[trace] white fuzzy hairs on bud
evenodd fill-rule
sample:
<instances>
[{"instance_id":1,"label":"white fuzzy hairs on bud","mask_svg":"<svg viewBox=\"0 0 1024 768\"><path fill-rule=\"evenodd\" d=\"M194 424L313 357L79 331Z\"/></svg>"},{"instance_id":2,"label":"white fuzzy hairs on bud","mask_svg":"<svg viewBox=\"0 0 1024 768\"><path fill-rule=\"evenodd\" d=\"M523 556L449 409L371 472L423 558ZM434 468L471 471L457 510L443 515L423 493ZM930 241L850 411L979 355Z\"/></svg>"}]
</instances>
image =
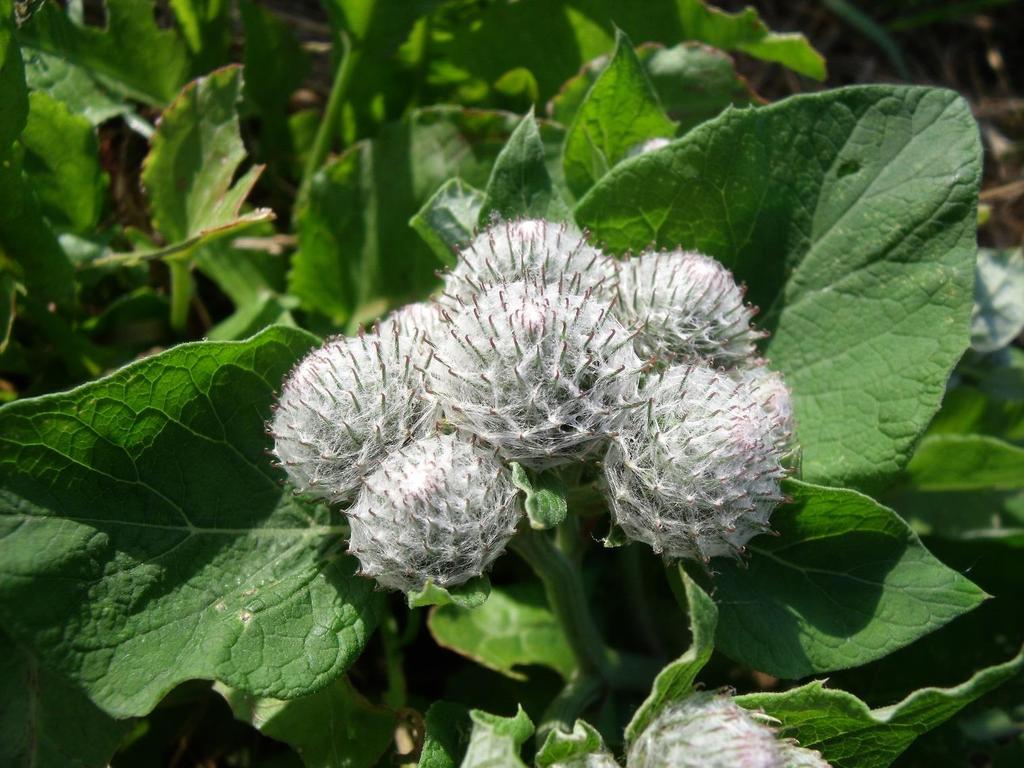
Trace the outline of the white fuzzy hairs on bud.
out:
<instances>
[{"instance_id":1,"label":"white fuzzy hairs on bud","mask_svg":"<svg viewBox=\"0 0 1024 768\"><path fill-rule=\"evenodd\" d=\"M628 757L629 768L829 768L829 764L814 751L802 748L791 741L777 739L774 729L758 720L757 714L740 708L726 692L697 692L663 710L630 747Z\"/></svg>"},{"instance_id":2,"label":"white fuzzy hairs on bud","mask_svg":"<svg viewBox=\"0 0 1024 768\"><path fill-rule=\"evenodd\" d=\"M648 383L643 394L648 398L647 407L635 410L612 442L604 461L605 490L615 521L631 539L643 541L665 557L704 560L723 555L739 556L749 538L769 530L768 521L775 506L783 500L781 481L785 475L781 462L787 448L780 441L781 430L778 418L769 411L765 391L751 383L730 378L726 373L700 365L673 366Z\"/></svg>"},{"instance_id":3,"label":"white fuzzy hairs on bud","mask_svg":"<svg viewBox=\"0 0 1024 768\"><path fill-rule=\"evenodd\" d=\"M347 501L356 495L363 477L374 469L391 452L432 429L436 419L432 405L423 397L422 374L416 369L416 338L404 334L396 323L383 334L369 333L354 337L333 339L304 358L292 371L285 383L269 429L274 439L274 453L297 490L334 503Z\"/></svg>"},{"instance_id":4,"label":"white fuzzy hairs on bud","mask_svg":"<svg viewBox=\"0 0 1024 768\"><path fill-rule=\"evenodd\" d=\"M448 333L437 341L436 353L429 368L429 393L436 399L447 421L465 434L494 447L502 456L538 470L582 459L614 432L636 401L641 363L632 348L632 336L613 315L608 305L588 295L561 293L557 287L521 281L496 285L474 297L465 311L445 315Z\"/></svg>"},{"instance_id":5,"label":"white fuzzy hairs on bud","mask_svg":"<svg viewBox=\"0 0 1024 768\"><path fill-rule=\"evenodd\" d=\"M744 303L744 291L720 262L698 253L676 250L672 251L650 251L619 263L617 312L625 324L644 326L637 339L637 354L669 362L703 360L719 365L730 366L742 364L754 355L755 342L764 335L750 326L755 310Z\"/></svg>"},{"instance_id":6,"label":"white fuzzy hairs on bud","mask_svg":"<svg viewBox=\"0 0 1024 768\"><path fill-rule=\"evenodd\" d=\"M496 220L458 254L458 264L446 275L444 296L446 305L453 309L470 304L473 296L496 284L523 280L557 286L562 293L607 292L611 295L615 276L614 261L601 251L588 245L584 235L571 224L532 219L521 219L503 222Z\"/></svg>"},{"instance_id":7,"label":"white fuzzy hairs on bud","mask_svg":"<svg viewBox=\"0 0 1024 768\"><path fill-rule=\"evenodd\" d=\"M516 528L521 512L510 472L491 455L451 434L420 439L391 454L368 479L356 502L347 512L351 528L350 550L360 561L362 574L374 577L381 586L406 591L421 590L428 580L441 587L454 587L484 573L502 552Z\"/></svg>"}]
</instances>

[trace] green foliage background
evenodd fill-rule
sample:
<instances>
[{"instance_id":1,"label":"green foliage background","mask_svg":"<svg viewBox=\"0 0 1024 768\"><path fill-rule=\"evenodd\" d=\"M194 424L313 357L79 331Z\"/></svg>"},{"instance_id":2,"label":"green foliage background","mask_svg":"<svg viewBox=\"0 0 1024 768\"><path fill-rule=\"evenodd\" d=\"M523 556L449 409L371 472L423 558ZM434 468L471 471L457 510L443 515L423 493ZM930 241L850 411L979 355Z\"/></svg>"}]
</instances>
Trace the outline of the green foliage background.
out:
<instances>
[{"instance_id":1,"label":"green foliage background","mask_svg":"<svg viewBox=\"0 0 1024 768\"><path fill-rule=\"evenodd\" d=\"M0 0L0 398L0 658L0 763L31 766L164 765L178 743L224 765L421 766L547 765L624 745L693 684L736 686L741 704L778 718L781 729L843 768L889 766L922 735L1006 683L895 764L961 765L972 750L1008 766L1023 758L1021 705L1024 472L1024 266L1020 253L976 248L982 146L968 104L951 90L894 85L842 88L766 103L735 70L731 52L824 80L826 63L802 35L769 31L753 10L729 15L697 1L322 0L332 54L302 43L281 15L254 0L170 0L106 0L97 24L90 4ZM339 511L295 497L267 457L266 420L285 373L324 335L355 329L438 288L437 273L492 215L574 220L613 254L678 245L715 256L746 284L770 336L761 351L793 388L803 468L772 522L780 536L754 539L746 563L714 563L714 574L662 564L636 546L602 547L603 512L550 479L516 475L533 528L520 551L526 563L550 549L590 598L604 667L588 678L552 591L509 555L487 584L456 596L432 589L406 602L374 591L345 552L346 525ZM547 730L560 705L585 700L558 735ZM210 713L212 741L197 735L188 710Z\"/></svg>"}]
</instances>

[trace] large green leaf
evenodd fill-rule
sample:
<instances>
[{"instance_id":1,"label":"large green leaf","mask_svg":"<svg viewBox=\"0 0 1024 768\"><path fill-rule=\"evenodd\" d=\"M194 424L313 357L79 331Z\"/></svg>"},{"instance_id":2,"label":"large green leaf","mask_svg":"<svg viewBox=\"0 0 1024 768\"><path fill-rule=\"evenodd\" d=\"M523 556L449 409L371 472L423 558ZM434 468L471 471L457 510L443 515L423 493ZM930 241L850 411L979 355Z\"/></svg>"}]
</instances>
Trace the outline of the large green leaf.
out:
<instances>
[{"instance_id":1,"label":"large green leaf","mask_svg":"<svg viewBox=\"0 0 1024 768\"><path fill-rule=\"evenodd\" d=\"M567 679L575 669L575 659L557 619L551 612L540 584L533 582L501 588L492 587L490 595L484 604L469 611L454 604L441 606L431 611L428 622L431 633L437 643L514 679L525 680L526 676L516 669L522 665L541 665L554 669Z\"/></svg>"},{"instance_id":2,"label":"large green leaf","mask_svg":"<svg viewBox=\"0 0 1024 768\"><path fill-rule=\"evenodd\" d=\"M175 30L160 29L155 20L153 3L149 0L105 0L107 28L79 25L56 3L46 3L19 32L28 45L65 60L76 66L87 70L113 91L156 106L163 106L173 98L188 77L189 63L187 46Z\"/></svg>"},{"instance_id":3,"label":"large green leaf","mask_svg":"<svg viewBox=\"0 0 1024 768\"><path fill-rule=\"evenodd\" d=\"M108 764L121 739L128 729L129 723L115 721L95 705L79 690L55 674L42 667L32 654L12 644L8 638L0 632L0 735L0 763L9 768L102 768Z\"/></svg>"},{"instance_id":4,"label":"large green leaf","mask_svg":"<svg viewBox=\"0 0 1024 768\"><path fill-rule=\"evenodd\" d=\"M527 768L520 756L520 749L527 739L533 734L534 726L525 711L520 706L513 717L503 717L487 713L480 710L470 710L472 729L468 746L460 768Z\"/></svg>"},{"instance_id":5,"label":"large green leaf","mask_svg":"<svg viewBox=\"0 0 1024 768\"><path fill-rule=\"evenodd\" d=\"M168 242L167 250L186 252L203 241L216 238L250 225L274 218L269 209L258 209L242 215L241 208L261 173L263 166L254 166L232 184L236 171L246 154L240 135L237 108L242 89L241 67L232 66L217 70L189 84L162 116L143 167L142 180L149 194L154 225Z\"/></svg>"},{"instance_id":6,"label":"large green leaf","mask_svg":"<svg viewBox=\"0 0 1024 768\"><path fill-rule=\"evenodd\" d=\"M356 144L314 177L307 207L298 214L299 247L289 277L290 289L308 307L339 322L376 316L390 304L418 299L437 284L436 272L444 263L407 222L443 183L456 175L472 186L484 187L495 159L519 120L509 113L437 107L418 110L401 122L386 125L376 139ZM541 125L548 161L557 153L562 136L557 126Z\"/></svg>"},{"instance_id":7,"label":"large green leaf","mask_svg":"<svg viewBox=\"0 0 1024 768\"><path fill-rule=\"evenodd\" d=\"M25 150L24 169L46 215L56 227L84 234L91 234L101 215L107 187L107 179L100 166L98 140L93 126L86 118L72 113L66 105L43 92L35 92L31 94L29 116L21 138Z\"/></svg>"},{"instance_id":8,"label":"large green leaf","mask_svg":"<svg viewBox=\"0 0 1024 768\"><path fill-rule=\"evenodd\" d=\"M744 707L760 710L782 722L783 735L796 738L802 746L819 750L834 768L887 768L919 736L953 716L965 706L1024 671L1024 652L1006 663L983 670L961 685L946 689L928 688L915 691L898 703L888 707L871 709L853 694L826 688L821 680L783 693L747 694L736 699Z\"/></svg>"},{"instance_id":9,"label":"large green leaf","mask_svg":"<svg viewBox=\"0 0 1024 768\"><path fill-rule=\"evenodd\" d=\"M812 674L853 667L878 659L938 628L980 604L986 596L977 586L933 557L907 525L895 513L856 491L821 487L790 480L786 487L794 502L775 510L771 524L780 535L756 537L749 545L749 563L714 560L715 574L707 580L719 609L717 648L733 658L777 677L793 679Z\"/></svg>"},{"instance_id":10,"label":"large green leaf","mask_svg":"<svg viewBox=\"0 0 1024 768\"><path fill-rule=\"evenodd\" d=\"M657 138L669 138L675 136L676 126L666 115L628 37L619 31L613 57L592 85L577 112L566 136L564 154L565 180L574 195L581 196L612 167L645 141Z\"/></svg>"},{"instance_id":11,"label":"large green leaf","mask_svg":"<svg viewBox=\"0 0 1024 768\"><path fill-rule=\"evenodd\" d=\"M952 92L916 87L868 86L794 97L764 108L730 111L697 127L666 148L624 161L600 181L577 206L576 220L616 252L656 245L698 249L724 262L749 288L748 297L767 312L763 324L773 333L764 350L791 386L805 477L813 482L878 489L907 462L917 437L937 409L951 368L967 346L981 149L977 129L967 104Z\"/></svg>"},{"instance_id":12,"label":"large green leaf","mask_svg":"<svg viewBox=\"0 0 1024 768\"><path fill-rule=\"evenodd\" d=\"M611 0L521 0L487 4L467 22L466 16L473 13L463 8L452 9L449 18L439 13L431 20L433 31L428 82L439 89L454 90L461 99L485 100L492 97L500 81L510 70L523 69L530 71L537 84L540 101L548 99L587 62L612 50L615 24L638 42L652 41L673 45L685 40L701 41L724 50L740 51L766 60L775 61L808 76L825 79L825 61L801 34L776 34L768 30L752 7L736 14L725 13L698 0L650 0L628 3Z\"/></svg>"},{"instance_id":13,"label":"large green leaf","mask_svg":"<svg viewBox=\"0 0 1024 768\"><path fill-rule=\"evenodd\" d=\"M215 687L227 700L236 718L252 725L265 735L294 747L307 768L373 768L392 744L396 723L395 713L373 706L356 691L344 675L320 691L297 699L283 700L254 697L220 684Z\"/></svg>"},{"instance_id":14,"label":"large green leaf","mask_svg":"<svg viewBox=\"0 0 1024 768\"><path fill-rule=\"evenodd\" d=\"M637 710L624 731L627 742L632 741L644 731L663 709L691 693L697 676L710 659L714 649L714 641L718 618L718 610L708 594L690 578L680 566L670 566L676 571L668 573L674 589L685 604L689 617L691 645L681 657L668 664L658 675L653 684L651 693Z\"/></svg>"},{"instance_id":15,"label":"large green leaf","mask_svg":"<svg viewBox=\"0 0 1024 768\"><path fill-rule=\"evenodd\" d=\"M108 712L120 716L144 714L177 683L192 678L216 679L258 696L298 697L325 685L355 660L375 623L379 604L368 581L354 577L355 561L339 553L341 526L325 506L310 507L294 497L264 454L270 444L264 431L274 394L290 367L316 340L295 329L270 328L243 344L204 342L182 345L69 392L19 401L0 408L0 463L4 479L0 499L0 617L15 640L32 648L42 663L68 677Z\"/></svg>"}]
</instances>

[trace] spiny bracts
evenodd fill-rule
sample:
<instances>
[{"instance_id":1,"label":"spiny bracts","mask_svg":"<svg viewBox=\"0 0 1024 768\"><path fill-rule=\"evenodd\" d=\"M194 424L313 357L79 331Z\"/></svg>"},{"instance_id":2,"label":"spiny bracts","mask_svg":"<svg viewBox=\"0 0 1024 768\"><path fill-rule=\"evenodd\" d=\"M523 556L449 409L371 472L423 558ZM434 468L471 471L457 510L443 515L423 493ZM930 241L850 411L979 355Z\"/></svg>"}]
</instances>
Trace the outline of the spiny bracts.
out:
<instances>
[{"instance_id":1,"label":"spiny bracts","mask_svg":"<svg viewBox=\"0 0 1024 768\"><path fill-rule=\"evenodd\" d=\"M359 559L363 573L375 578L382 586L408 592L421 590L428 580L440 587L454 587L484 573L502 552L514 532L521 513L509 471L491 455L451 434L420 439L391 454L367 479L357 501L348 511L351 533L349 551Z\"/></svg>"}]
</instances>

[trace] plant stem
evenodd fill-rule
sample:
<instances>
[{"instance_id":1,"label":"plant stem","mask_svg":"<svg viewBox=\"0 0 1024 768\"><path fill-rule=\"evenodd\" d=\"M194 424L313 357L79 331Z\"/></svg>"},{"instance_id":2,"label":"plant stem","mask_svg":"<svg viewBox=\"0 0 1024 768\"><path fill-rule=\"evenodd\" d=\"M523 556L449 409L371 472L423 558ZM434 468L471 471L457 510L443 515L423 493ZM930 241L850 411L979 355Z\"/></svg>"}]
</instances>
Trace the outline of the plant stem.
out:
<instances>
[{"instance_id":1,"label":"plant stem","mask_svg":"<svg viewBox=\"0 0 1024 768\"><path fill-rule=\"evenodd\" d=\"M557 548L546 533L527 528L519 532L512 540L511 546L527 563L543 583L549 604L556 616L574 654L580 674L595 674L601 679L607 679L610 667L604 644L589 609L578 568Z\"/></svg>"},{"instance_id":2,"label":"plant stem","mask_svg":"<svg viewBox=\"0 0 1024 768\"><path fill-rule=\"evenodd\" d=\"M313 177L328 155L333 137L346 97L355 57L349 37L345 32L341 32L340 37L342 49L342 55L334 78L326 107L308 156L306 162L297 196L296 209L302 207L305 203Z\"/></svg>"},{"instance_id":3,"label":"plant stem","mask_svg":"<svg viewBox=\"0 0 1024 768\"><path fill-rule=\"evenodd\" d=\"M186 330L194 287L191 272L191 259L175 259L167 262L170 273L170 297L171 301L170 314L170 324L175 333L183 334Z\"/></svg>"},{"instance_id":4,"label":"plant stem","mask_svg":"<svg viewBox=\"0 0 1024 768\"><path fill-rule=\"evenodd\" d=\"M538 746L543 744L552 729L557 728L566 731L571 731L577 717L600 695L603 685L602 679L593 675L577 673L569 679L563 689L551 702L544 713L536 735L536 742Z\"/></svg>"}]
</instances>

